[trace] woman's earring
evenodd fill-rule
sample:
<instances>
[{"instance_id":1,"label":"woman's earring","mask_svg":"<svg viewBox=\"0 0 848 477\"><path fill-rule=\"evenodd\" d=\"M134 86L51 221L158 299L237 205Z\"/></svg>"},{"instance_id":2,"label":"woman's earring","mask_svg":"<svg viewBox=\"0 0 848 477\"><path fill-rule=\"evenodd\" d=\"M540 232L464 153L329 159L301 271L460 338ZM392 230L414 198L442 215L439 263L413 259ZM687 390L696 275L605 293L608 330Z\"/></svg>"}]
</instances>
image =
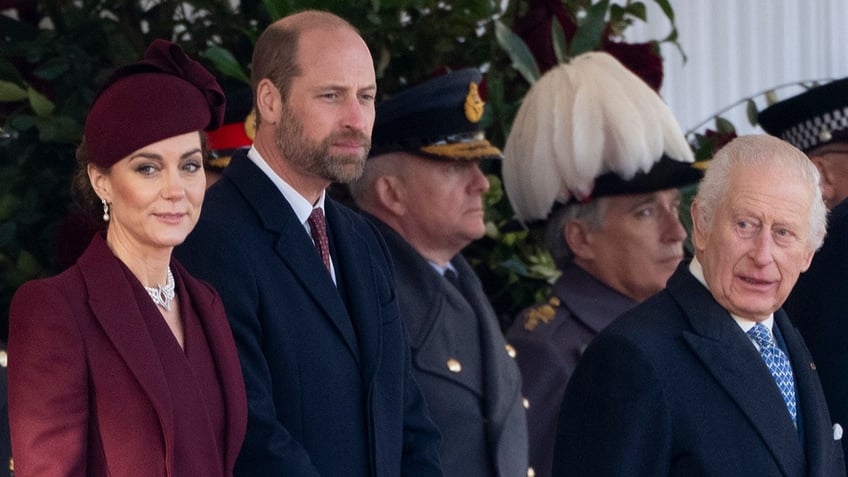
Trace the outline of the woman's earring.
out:
<instances>
[{"instance_id":1,"label":"woman's earring","mask_svg":"<svg viewBox=\"0 0 848 477\"><path fill-rule=\"evenodd\" d=\"M110 218L109 211L109 204L105 199L101 199L101 200L103 207L103 214L102 218L104 222L109 222Z\"/></svg>"}]
</instances>

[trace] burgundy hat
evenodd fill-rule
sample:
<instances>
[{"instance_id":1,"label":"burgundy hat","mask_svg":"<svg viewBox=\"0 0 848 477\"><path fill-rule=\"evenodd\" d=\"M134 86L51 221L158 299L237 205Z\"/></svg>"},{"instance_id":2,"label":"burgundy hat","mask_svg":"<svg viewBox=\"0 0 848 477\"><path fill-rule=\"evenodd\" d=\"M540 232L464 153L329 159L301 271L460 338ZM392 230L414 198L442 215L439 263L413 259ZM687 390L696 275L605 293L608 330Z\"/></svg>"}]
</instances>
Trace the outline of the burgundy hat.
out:
<instances>
[{"instance_id":1,"label":"burgundy hat","mask_svg":"<svg viewBox=\"0 0 848 477\"><path fill-rule=\"evenodd\" d=\"M221 126L225 109L225 97L214 76L199 63L188 57L176 44L157 38L146 50L142 61L122 67L116 70L98 94L86 119L84 135L90 162L106 169L138 149L167 138L199 130L214 130Z\"/></svg>"}]
</instances>

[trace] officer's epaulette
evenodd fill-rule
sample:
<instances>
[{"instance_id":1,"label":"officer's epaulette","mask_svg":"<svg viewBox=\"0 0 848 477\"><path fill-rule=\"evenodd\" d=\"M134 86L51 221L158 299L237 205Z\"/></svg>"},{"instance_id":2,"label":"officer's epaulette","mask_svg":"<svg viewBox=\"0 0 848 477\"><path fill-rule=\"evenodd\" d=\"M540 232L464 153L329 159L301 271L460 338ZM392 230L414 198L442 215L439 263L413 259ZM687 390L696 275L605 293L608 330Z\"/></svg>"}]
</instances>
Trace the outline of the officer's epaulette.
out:
<instances>
[{"instance_id":1,"label":"officer's epaulette","mask_svg":"<svg viewBox=\"0 0 848 477\"><path fill-rule=\"evenodd\" d=\"M552 321L556 314L555 308L561 305L559 298L555 296L551 296L547 302L527 309L524 314L524 329L532 332L541 321L546 324Z\"/></svg>"}]
</instances>

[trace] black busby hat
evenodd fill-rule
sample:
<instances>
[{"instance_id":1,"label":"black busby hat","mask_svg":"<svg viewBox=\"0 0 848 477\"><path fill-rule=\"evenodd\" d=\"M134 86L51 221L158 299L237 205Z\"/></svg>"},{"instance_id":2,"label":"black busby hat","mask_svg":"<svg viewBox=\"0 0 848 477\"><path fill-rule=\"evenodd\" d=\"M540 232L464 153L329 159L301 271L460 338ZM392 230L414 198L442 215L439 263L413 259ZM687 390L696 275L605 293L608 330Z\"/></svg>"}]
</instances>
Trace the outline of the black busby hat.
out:
<instances>
[{"instance_id":1,"label":"black busby hat","mask_svg":"<svg viewBox=\"0 0 848 477\"><path fill-rule=\"evenodd\" d=\"M767 133L781 138L804 152L834 142L848 142L848 77L812 88L798 95L774 104L758 114L758 122Z\"/></svg>"},{"instance_id":2,"label":"black busby hat","mask_svg":"<svg viewBox=\"0 0 848 477\"><path fill-rule=\"evenodd\" d=\"M446 74L403 91L377 105L375 122L373 130L371 157L390 152L403 151L434 159L447 160L476 160L501 158L501 151L486 140L479 123L482 118L485 104L480 97L478 89L482 76L477 69L463 69Z\"/></svg>"},{"instance_id":3,"label":"black busby hat","mask_svg":"<svg viewBox=\"0 0 848 477\"><path fill-rule=\"evenodd\" d=\"M648 193L668 189L685 187L699 182L703 175L703 171L695 167L690 163L682 162L671 158L664 154L647 172L639 171L628 180L613 171L601 175L595 179L594 186L590 198L609 196Z\"/></svg>"}]
</instances>

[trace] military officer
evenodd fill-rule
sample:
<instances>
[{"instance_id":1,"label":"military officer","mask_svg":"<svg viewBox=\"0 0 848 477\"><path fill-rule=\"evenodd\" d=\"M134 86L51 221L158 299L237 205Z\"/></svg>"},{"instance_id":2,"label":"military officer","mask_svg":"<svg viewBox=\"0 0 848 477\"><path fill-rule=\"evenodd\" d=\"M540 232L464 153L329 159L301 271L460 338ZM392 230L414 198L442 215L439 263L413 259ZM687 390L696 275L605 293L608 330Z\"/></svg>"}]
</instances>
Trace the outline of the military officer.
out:
<instances>
[{"instance_id":1,"label":"military officer","mask_svg":"<svg viewBox=\"0 0 848 477\"><path fill-rule=\"evenodd\" d=\"M524 393L529 400L528 417L530 462L539 477L551 474L557 419L567 383L588 343L618 316L663 288L683 256L686 232L677 213L682 197L678 188L696 182L703 173L690 165L693 156L672 114L654 91L610 55L593 51L547 72L529 91L522 104L506 144L503 172L507 194L519 218L526 222L543 221L546 231L546 244L561 271L548 300L521 313L507 331L508 342L514 346L523 377ZM582 109L561 104L577 97L585 99Z\"/></svg>"},{"instance_id":2,"label":"military officer","mask_svg":"<svg viewBox=\"0 0 848 477\"><path fill-rule=\"evenodd\" d=\"M479 127L484 107L478 88L481 72L464 68L403 91L377 105L372 150L362 178L350 187L354 199L382 233L395 265L399 308L410 336L414 374L425 395L431 416L442 434L440 458L446 476L521 477L528 475L526 425L519 369L509 354L494 312L475 273L460 253L464 247L485 234L483 196L490 184L478 165L483 160L500 159L500 150L488 143Z\"/></svg>"}]
</instances>

